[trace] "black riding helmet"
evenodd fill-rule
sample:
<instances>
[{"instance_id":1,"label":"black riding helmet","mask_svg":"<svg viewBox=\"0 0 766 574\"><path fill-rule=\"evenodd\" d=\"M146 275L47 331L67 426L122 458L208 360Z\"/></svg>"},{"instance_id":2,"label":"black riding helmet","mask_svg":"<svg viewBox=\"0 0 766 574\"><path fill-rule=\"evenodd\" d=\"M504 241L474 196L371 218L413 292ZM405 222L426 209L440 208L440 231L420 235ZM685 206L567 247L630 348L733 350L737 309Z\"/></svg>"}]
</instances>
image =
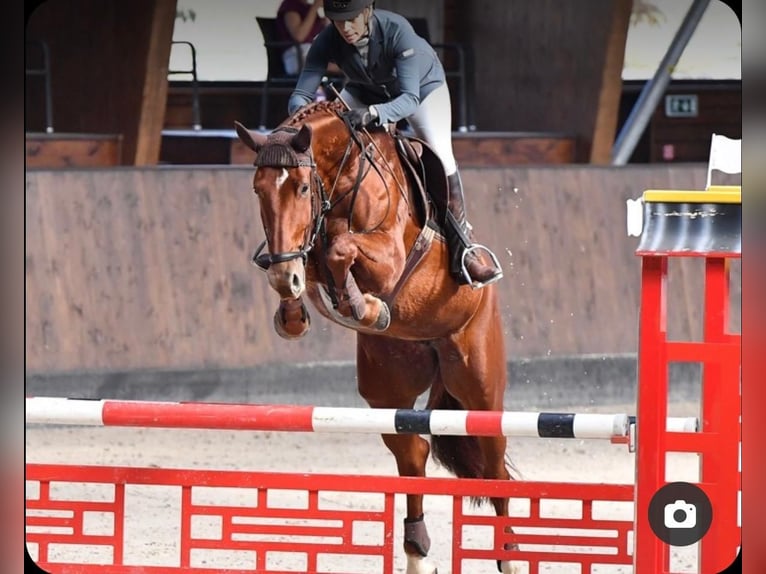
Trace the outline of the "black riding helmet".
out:
<instances>
[{"instance_id":1,"label":"black riding helmet","mask_svg":"<svg viewBox=\"0 0 766 574\"><path fill-rule=\"evenodd\" d=\"M375 0L325 0L324 5L325 16L331 20L337 20L341 21L352 20L368 6L373 4Z\"/></svg>"}]
</instances>

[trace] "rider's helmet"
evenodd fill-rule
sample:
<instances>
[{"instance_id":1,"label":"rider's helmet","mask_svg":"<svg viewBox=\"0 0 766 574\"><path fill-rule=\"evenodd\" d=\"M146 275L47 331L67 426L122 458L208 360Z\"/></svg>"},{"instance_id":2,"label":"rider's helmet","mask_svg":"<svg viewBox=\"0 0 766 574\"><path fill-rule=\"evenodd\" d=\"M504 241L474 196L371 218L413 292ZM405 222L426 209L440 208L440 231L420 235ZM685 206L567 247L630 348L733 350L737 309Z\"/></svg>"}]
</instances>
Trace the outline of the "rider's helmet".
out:
<instances>
[{"instance_id":1,"label":"rider's helmet","mask_svg":"<svg viewBox=\"0 0 766 574\"><path fill-rule=\"evenodd\" d=\"M326 17L332 20L337 20L341 21L352 20L368 6L374 3L374 0L325 0L324 5L324 10Z\"/></svg>"}]
</instances>

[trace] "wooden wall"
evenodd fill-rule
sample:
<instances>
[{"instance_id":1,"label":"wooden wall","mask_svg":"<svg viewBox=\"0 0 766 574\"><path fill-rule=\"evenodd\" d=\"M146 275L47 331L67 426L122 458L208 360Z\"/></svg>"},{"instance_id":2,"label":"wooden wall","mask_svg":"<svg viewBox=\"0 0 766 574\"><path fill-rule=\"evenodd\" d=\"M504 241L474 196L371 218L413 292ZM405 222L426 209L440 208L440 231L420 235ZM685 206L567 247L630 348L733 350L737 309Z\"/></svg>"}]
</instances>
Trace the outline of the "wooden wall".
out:
<instances>
[{"instance_id":1,"label":"wooden wall","mask_svg":"<svg viewBox=\"0 0 766 574\"><path fill-rule=\"evenodd\" d=\"M155 164L158 160L167 93L167 72L175 14L176 0L134 0L127 2L96 0L47 0L31 16L26 29L26 38L47 41L51 54L54 129L58 132L88 133L122 135L123 163L127 165ZM28 93L26 131L41 131L45 128L42 82L35 80Z\"/></svg>"},{"instance_id":2,"label":"wooden wall","mask_svg":"<svg viewBox=\"0 0 766 574\"><path fill-rule=\"evenodd\" d=\"M278 300L263 275L248 262L253 249L263 237L256 202L250 191L251 169L244 167L200 168L29 170L26 175L26 355L28 372L162 368L250 367L269 362L354 359L353 334L323 320L315 311L312 332L302 341L287 343L274 334L271 318ZM636 352L640 260L633 254L638 241L625 234L625 199L638 197L645 188L699 189L704 184L705 166L699 165L609 168L577 166L463 170L468 212L479 239L495 249L507 274L499 284L507 347L511 357ZM687 336L700 330L701 270L698 260L671 266L669 317L670 336ZM739 296L739 264L734 265L733 298ZM739 301L732 310L733 328L739 329Z\"/></svg>"}]
</instances>

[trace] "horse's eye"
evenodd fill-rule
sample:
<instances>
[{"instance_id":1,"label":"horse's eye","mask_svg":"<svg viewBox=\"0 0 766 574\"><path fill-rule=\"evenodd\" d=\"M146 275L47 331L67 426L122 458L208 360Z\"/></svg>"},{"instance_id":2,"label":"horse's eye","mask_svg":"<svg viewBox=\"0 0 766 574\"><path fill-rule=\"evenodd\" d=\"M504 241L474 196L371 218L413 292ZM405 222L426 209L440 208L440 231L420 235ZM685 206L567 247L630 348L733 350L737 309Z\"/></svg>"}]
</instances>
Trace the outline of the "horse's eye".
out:
<instances>
[{"instance_id":1,"label":"horse's eye","mask_svg":"<svg viewBox=\"0 0 766 574\"><path fill-rule=\"evenodd\" d=\"M305 183L301 185L299 192L301 196L305 196L308 194L309 190L309 185Z\"/></svg>"}]
</instances>

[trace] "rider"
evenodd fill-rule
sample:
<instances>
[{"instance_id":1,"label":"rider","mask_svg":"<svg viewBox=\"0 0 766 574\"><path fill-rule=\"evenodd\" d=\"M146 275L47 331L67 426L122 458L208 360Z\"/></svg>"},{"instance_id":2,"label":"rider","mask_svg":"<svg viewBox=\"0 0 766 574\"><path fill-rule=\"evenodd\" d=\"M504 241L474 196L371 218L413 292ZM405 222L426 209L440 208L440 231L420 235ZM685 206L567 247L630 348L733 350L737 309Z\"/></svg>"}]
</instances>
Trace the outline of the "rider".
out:
<instances>
[{"instance_id":1,"label":"rider","mask_svg":"<svg viewBox=\"0 0 766 574\"><path fill-rule=\"evenodd\" d=\"M312 44L295 88L289 99L288 113L292 115L297 109L311 101L330 62L335 62L348 78L341 95L352 109L344 114L350 125L357 129L391 123L406 119L416 135L432 147L443 163L448 181L449 198L445 232L451 256L451 272L460 282L482 287L501 278L503 274L491 252L493 264L487 266L475 253L476 246L469 238L471 227L466 218L462 184L452 149L451 104L443 67L436 53L426 40L416 34L407 20L398 14L374 8L374 0L325 0L325 14L333 23L317 35ZM461 270L463 261L469 277L465 277Z\"/></svg>"}]
</instances>

